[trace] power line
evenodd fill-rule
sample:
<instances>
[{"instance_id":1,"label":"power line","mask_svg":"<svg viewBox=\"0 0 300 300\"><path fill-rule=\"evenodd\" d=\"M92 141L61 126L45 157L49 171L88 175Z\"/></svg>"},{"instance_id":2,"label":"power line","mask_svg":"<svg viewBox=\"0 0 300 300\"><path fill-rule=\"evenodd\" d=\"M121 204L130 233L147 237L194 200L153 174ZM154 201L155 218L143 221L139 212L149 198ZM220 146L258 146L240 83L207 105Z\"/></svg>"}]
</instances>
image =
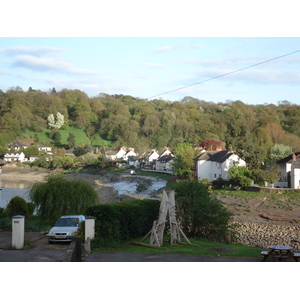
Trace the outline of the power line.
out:
<instances>
[{"instance_id":1,"label":"power line","mask_svg":"<svg viewBox=\"0 0 300 300\"><path fill-rule=\"evenodd\" d=\"M243 70L269 62L275 60L294 54L298 52L300 52L300 50L298 50L287 54L276 57L268 60L251 65L243 68L216 76L199 82L182 87L165 92L149 97L146 99L152 98L166 94L183 89L199 84L216 79L222 77L238 72L242 71Z\"/></svg>"}]
</instances>

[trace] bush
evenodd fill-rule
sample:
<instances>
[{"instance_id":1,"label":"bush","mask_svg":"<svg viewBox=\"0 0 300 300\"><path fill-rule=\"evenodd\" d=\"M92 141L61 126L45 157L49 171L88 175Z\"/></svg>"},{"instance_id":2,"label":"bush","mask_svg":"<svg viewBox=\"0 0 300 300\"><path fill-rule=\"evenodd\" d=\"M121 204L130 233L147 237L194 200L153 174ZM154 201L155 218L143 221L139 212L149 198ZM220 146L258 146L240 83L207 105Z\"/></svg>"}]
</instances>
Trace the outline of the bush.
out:
<instances>
[{"instance_id":1,"label":"bush","mask_svg":"<svg viewBox=\"0 0 300 300\"><path fill-rule=\"evenodd\" d=\"M28 216L32 216L34 212L35 208L35 204L31 202L26 202L28 212Z\"/></svg>"},{"instance_id":2,"label":"bush","mask_svg":"<svg viewBox=\"0 0 300 300\"><path fill-rule=\"evenodd\" d=\"M26 201L22 198L18 196L16 196L12 198L8 204L5 210L6 215L10 217L17 215L22 215L27 216L29 215L28 211L28 207Z\"/></svg>"},{"instance_id":3,"label":"bush","mask_svg":"<svg viewBox=\"0 0 300 300\"><path fill-rule=\"evenodd\" d=\"M185 180L183 181L177 182L172 185L175 191L176 203L176 210L179 221L180 220L182 228L186 235L191 237L204 238L214 240L223 241L225 237L225 233L230 229L230 223L232 215L217 199L210 197L207 186L195 180Z\"/></svg>"},{"instance_id":4,"label":"bush","mask_svg":"<svg viewBox=\"0 0 300 300\"><path fill-rule=\"evenodd\" d=\"M126 240L144 235L152 228L153 221L157 219L159 210L160 202L155 200L134 200L130 201L126 201L109 204L102 204L87 208L86 215L95 217L95 238L92 245L102 246L106 246L118 243L123 240Z\"/></svg>"}]
</instances>

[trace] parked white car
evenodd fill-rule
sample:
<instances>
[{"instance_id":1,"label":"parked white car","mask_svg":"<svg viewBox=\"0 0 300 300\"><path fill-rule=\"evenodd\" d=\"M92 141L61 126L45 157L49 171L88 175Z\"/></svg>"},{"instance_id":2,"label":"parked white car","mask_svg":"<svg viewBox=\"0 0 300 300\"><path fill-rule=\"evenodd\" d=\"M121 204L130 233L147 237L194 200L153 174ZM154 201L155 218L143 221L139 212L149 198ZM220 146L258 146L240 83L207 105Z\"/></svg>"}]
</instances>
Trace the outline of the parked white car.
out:
<instances>
[{"instance_id":1,"label":"parked white car","mask_svg":"<svg viewBox=\"0 0 300 300\"><path fill-rule=\"evenodd\" d=\"M65 216L61 216L56 222L47 235L49 243L56 242L64 242L71 241L74 234L79 228L80 223L84 221L85 221L85 217L82 215L67 215Z\"/></svg>"}]
</instances>

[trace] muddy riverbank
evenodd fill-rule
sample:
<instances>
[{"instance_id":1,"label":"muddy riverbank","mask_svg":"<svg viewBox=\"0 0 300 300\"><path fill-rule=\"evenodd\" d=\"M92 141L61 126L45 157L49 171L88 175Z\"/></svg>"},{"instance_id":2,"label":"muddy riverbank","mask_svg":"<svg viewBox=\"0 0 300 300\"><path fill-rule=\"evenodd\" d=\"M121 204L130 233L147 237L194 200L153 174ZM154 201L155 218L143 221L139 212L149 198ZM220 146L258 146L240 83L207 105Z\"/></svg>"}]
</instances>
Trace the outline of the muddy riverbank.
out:
<instances>
[{"instance_id":1,"label":"muddy riverbank","mask_svg":"<svg viewBox=\"0 0 300 300\"><path fill-rule=\"evenodd\" d=\"M118 175L108 173L104 175L94 175L83 173L75 173L75 172L62 175L68 180L79 179L90 183L98 194L100 203L109 203L122 201L128 199L150 198L161 199L162 189L166 185L166 181L153 177L130 175L130 173L126 173ZM22 182L29 189L34 183L46 181L47 176L52 173L35 172L28 170L16 171L4 170L2 173L2 186L8 183L18 183Z\"/></svg>"}]
</instances>

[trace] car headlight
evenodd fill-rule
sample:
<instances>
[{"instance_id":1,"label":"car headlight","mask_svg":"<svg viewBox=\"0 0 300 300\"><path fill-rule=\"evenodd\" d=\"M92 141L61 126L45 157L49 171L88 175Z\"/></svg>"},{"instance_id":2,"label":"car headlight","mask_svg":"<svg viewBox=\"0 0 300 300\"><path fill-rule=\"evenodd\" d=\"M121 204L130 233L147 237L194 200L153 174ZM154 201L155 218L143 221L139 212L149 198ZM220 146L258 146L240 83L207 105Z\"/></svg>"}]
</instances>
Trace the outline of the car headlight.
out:
<instances>
[{"instance_id":1,"label":"car headlight","mask_svg":"<svg viewBox=\"0 0 300 300\"><path fill-rule=\"evenodd\" d=\"M50 231L49 233L48 231L48 235L55 235L55 233Z\"/></svg>"},{"instance_id":2,"label":"car headlight","mask_svg":"<svg viewBox=\"0 0 300 300\"><path fill-rule=\"evenodd\" d=\"M74 235L74 232L68 232L67 235Z\"/></svg>"}]
</instances>

